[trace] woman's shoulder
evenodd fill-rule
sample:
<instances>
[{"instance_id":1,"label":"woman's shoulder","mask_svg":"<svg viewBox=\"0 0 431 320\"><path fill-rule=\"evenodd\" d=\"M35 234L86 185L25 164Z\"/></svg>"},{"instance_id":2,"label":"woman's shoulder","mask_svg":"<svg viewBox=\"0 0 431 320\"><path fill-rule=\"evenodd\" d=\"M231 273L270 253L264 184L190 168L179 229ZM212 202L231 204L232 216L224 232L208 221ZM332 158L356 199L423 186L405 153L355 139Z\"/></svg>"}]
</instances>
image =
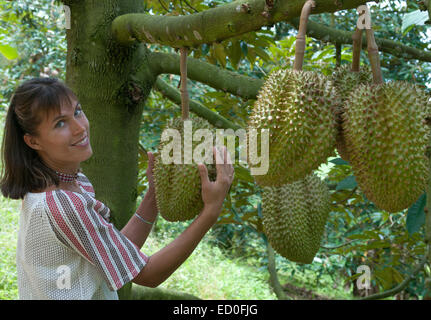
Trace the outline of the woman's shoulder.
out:
<instances>
[{"instance_id":1,"label":"woman's shoulder","mask_svg":"<svg viewBox=\"0 0 431 320\"><path fill-rule=\"evenodd\" d=\"M48 210L53 214L79 215L77 216L92 214L95 212L99 213L105 220L109 222L110 212L109 208L105 204L86 193L80 193L62 189L57 189L46 193L45 204Z\"/></svg>"},{"instance_id":2,"label":"woman's shoulder","mask_svg":"<svg viewBox=\"0 0 431 320\"><path fill-rule=\"evenodd\" d=\"M93 197L95 196L95 192L92 184L85 174L81 171L79 173L78 171L78 176L77 180L78 182L84 190L90 193Z\"/></svg>"},{"instance_id":3,"label":"woman's shoulder","mask_svg":"<svg viewBox=\"0 0 431 320\"><path fill-rule=\"evenodd\" d=\"M52 213L63 213L70 214L76 212L86 211L93 207L95 200L91 197L84 193L77 192L64 189L55 189L45 193L45 205L48 210Z\"/></svg>"}]
</instances>

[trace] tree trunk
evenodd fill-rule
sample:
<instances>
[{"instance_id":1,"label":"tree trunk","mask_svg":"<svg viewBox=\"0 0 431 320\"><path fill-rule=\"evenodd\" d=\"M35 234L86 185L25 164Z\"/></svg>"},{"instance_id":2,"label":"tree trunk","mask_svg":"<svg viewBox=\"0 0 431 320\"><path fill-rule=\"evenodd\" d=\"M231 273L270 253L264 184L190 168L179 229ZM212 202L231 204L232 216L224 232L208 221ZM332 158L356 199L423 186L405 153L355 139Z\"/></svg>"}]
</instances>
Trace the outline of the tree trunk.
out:
<instances>
[{"instance_id":1,"label":"tree trunk","mask_svg":"<svg viewBox=\"0 0 431 320\"><path fill-rule=\"evenodd\" d=\"M141 58L146 49L142 44L124 47L118 45L111 36L111 22L116 16L131 12L142 12L144 1L122 0L70 0L63 2L71 8L71 29L67 30L67 59L66 82L76 94L90 123L90 137L93 154L90 159L82 163L83 170L93 184L97 198L111 209L111 220L119 230L123 227L135 211L137 194L138 152L139 131L144 103L155 81L148 72L147 83L143 85L131 80L137 65L136 59ZM130 298L131 282L118 291L120 299ZM143 68L141 59L139 66Z\"/></svg>"}]
</instances>

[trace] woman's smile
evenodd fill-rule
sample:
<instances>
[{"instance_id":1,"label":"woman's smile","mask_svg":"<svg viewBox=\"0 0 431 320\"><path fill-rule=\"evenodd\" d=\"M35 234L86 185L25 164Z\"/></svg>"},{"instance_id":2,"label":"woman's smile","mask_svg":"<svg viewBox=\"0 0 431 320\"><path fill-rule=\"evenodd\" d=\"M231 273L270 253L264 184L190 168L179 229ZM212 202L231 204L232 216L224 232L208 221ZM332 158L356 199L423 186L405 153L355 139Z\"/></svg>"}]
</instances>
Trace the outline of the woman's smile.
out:
<instances>
[{"instance_id":1,"label":"woman's smile","mask_svg":"<svg viewBox=\"0 0 431 320\"><path fill-rule=\"evenodd\" d=\"M81 147L85 147L89 145L89 139L87 134L84 139L83 139L78 143L73 144L72 146Z\"/></svg>"}]
</instances>

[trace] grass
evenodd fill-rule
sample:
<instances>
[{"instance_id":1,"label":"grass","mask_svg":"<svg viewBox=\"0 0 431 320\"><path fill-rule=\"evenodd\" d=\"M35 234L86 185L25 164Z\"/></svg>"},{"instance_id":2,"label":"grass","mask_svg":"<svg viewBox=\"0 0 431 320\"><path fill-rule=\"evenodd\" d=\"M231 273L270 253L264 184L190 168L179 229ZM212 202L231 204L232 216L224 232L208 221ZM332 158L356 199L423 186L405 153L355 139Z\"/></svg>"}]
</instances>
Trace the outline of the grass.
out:
<instances>
[{"instance_id":1,"label":"grass","mask_svg":"<svg viewBox=\"0 0 431 320\"><path fill-rule=\"evenodd\" d=\"M235 259L227 257L218 247L211 245L204 239L197 247L190 257L161 286L163 288L189 293L204 299L236 300L257 299L261 300L276 299L276 297L268 285L269 274L264 271L259 270L259 266L246 264L238 258ZM161 234L159 232L157 237L151 236L143 248L143 252L151 254L162 248L173 240L172 233L165 232Z\"/></svg>"},{"instance_id":2,"label":"grass","mask_svg":"<svg viewBox=\"0 0 431 320\"><path fill-rule=\"evenodd\" d=\"M0 300L9 299L18 299L17 281L16 270L16 265L15 261L19 213L21 201L7 199L1 196L0 207L0 283Z\"/></svg>"}]
</instances>

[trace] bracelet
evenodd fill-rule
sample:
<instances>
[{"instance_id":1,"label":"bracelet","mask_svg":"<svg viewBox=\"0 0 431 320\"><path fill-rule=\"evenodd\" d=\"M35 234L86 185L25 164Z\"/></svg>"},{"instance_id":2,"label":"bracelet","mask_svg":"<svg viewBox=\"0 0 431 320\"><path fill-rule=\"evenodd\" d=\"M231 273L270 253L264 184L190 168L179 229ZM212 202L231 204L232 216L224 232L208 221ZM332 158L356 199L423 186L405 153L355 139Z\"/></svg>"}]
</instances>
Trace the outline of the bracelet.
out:
<instances>
[{"instance_id":1,"label":"bracelet","mask_svg":"<svg viewBox=\"0 0 431 320\"><path fill-rule=\"evenodd\" d=\"M153 225L153 222L150 222L146 220L136 213L134 215L139 218L139 219L145 223L150 224L148 225Z\"/></svg>"}]
</instances>

